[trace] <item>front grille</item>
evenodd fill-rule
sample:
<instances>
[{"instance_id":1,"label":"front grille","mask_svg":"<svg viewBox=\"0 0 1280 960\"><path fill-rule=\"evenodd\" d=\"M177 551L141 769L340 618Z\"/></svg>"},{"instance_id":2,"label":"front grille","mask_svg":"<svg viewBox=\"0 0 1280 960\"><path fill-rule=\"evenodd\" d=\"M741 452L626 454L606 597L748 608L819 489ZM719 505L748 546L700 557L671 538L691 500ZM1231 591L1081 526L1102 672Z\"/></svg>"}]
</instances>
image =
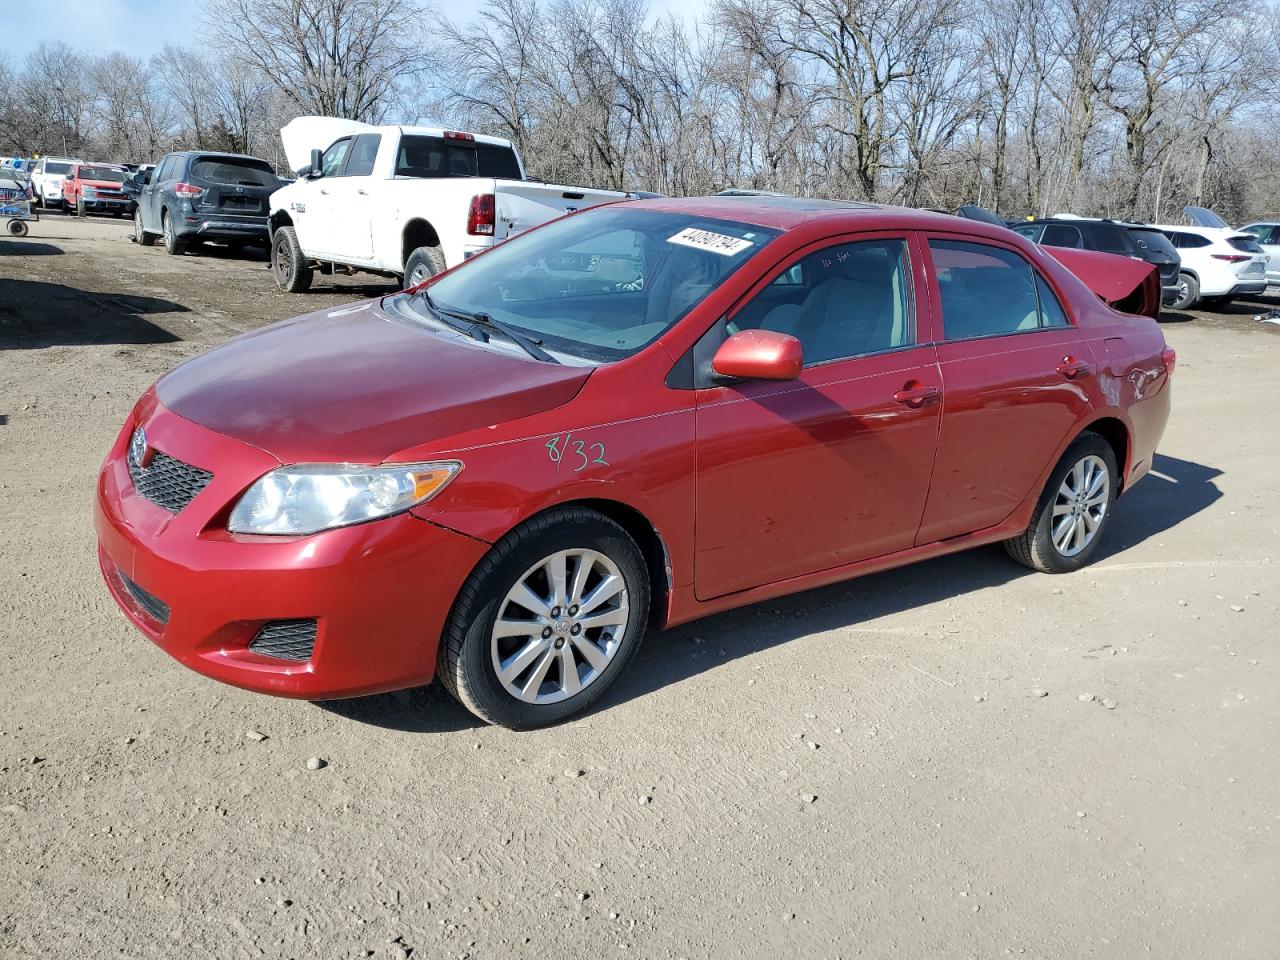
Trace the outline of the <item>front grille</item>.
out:
<instances>
[{"instance_id":1,"label":"front grille","mask_svg":"<svg viewBox=\"0 0 1280 960\"><path fill-rule=\"evenodd\" d=\"M121 572L119 576L121 581L130 595L138 606L148 615L162 625L167 624L170 613L169 606L159 599L136 584Z\"/></svg>"},{"instance_id":2,"label":"front grille","mask_svg":"<svg viewBox=\"0 0 1280 960\"><path fill-rule=\"evenodd\" d=\"M251 643L249 649L264 656L297 661L305 661L311 658L316 637L317 623L315 619L271 621L261 628Z\"/></svg>"},{"instance_id":3,"label":"front grille","mask_svg":"<svg viewBox=\"0 0 1280 960\"><path fill-rule=\"evenodd\" d=\"M128 466L133 483L139 494L148 500L175 514L187 506L195 496L211 482L213 474L178 460L158 451L154 452L150 463L144 469L135 459L131 450L128 456Z\"/></svg>"}]
</instances>

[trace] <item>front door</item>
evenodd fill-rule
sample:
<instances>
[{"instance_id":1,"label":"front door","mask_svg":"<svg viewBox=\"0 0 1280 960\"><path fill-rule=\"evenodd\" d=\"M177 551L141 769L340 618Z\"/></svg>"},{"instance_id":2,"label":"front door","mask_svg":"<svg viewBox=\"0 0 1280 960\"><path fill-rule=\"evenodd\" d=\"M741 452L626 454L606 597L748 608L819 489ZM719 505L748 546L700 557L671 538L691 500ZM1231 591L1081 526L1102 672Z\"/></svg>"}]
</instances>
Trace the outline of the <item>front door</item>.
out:
<instances>
[{"instance_id":1,"label":"front door","mask_svg":"<svg viewBox=\"0 0 1280 960\"><path fill-rule=\"evenodd\" d=\"M700 389L695 421L697 450L695 594L703 600L911 547L926 500L939 420L940 378L933 345L917 345L917 291L923 274L907 236L869 235L815 244L783 264L729 318L726 333L753 327L788 333L801 340L806 362L800 379L786 382L742 381Z\"/></svg>"},{"instance_id":2,"label":"front door","mask_svg":"<svg viewBox=\"0 0 1280 960\"><path fill-rule=\"evenodd\" d=\"M1064 437L1089 407L1089 388L1095 375L1092 356L1048 280L1012 247L939 236L929 237L928 246L943 336L937 348L945 396L937 455L929 498L916 542L924 544L983 529L1006 520L1031 491Z\"/></svg>"},{"instance_id":3,"label":"front door","mask_svg":"<svg viewBox=\"0 0 1280 960\"><path fill-rule=\"evenodd\" d=\"M340 235L349 226L342 222L337 210L337 202L343 191L342 177L353 138L345 137L335 142L323 153L321 161L321 176L300 178L294 186L303 188L294 194L293 208L290 212L298 242L308 257L336 257L342 245Z\"/></svg>"}]
</instances>

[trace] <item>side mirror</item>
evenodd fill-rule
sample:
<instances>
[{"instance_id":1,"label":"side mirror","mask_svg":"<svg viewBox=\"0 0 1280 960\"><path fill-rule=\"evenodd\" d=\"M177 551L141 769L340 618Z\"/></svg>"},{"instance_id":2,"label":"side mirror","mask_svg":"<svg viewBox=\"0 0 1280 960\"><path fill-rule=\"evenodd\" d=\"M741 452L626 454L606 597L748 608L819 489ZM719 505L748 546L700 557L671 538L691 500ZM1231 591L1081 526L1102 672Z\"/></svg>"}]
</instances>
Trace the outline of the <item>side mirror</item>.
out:
<instances>
[{"instance_id":1,"label":"side mirror","mask_svg":"<svg viewBox=\"0 0 1280 960\"><path fill-rule=\"evenodd\" d=\"M315 178L322 175L322 151L318 149L312 149L310 155L310 163L303 174L306 178Z\"/></svg>"},{"instance_id":2,"label":"side mirror","mask_svg":"<svg viewBox=\"0 0 1280 960\"><path fill-rule=\"evenodd\" d=\"M717 376L736 379L791 380L799 377L803 368L803 350L800 341L795 337L773 331L752 329L733 334L719 347L712 361L712 369Z\"/></svg>"},{"instance_id":3,"label":"side mirror","mask_svg":"<svg viewBox=\"0 0 1280 960\"><path fill-rule=\"evenodd\" d=\"M153 171L144 171L141 175L141 181L143 185L147 185L151 183L152 179L152 175Z\"/></svg>"}]
</instances>

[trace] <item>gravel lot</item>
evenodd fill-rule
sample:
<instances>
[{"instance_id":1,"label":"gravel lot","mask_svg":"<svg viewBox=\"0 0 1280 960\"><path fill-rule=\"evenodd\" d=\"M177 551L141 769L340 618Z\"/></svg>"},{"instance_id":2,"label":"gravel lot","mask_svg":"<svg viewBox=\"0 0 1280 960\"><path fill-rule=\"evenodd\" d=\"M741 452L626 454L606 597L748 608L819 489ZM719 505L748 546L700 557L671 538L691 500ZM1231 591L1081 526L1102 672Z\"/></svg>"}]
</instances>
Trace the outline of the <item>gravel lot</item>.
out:
<instances>
[{"instance_id":1,"label":"gravel lot","mask_svg":"<svg viewBox=\"0 0 1280 960\"><path fill-rule=\"evenodd\" d=\"M125 222L53 216L34 225L26 242L0 241L0 946L2 957L792 957L1275 957L1280 934L1280 583L1276 553L1280 526L1280 329L1234 315L1171 315L1164 331L1179 354L1174 412L1154 474L1120 502L1105 557L1078 575L1037 576L989 548L723 615L649 639L630 672L594 714L560 728L523 735L481 726L437 688L326 705L278 700L222 686L179 667L127 624L98 580L90 510L95 469L134 399L162 370L242 329L390 288L356 280L303 297L276 292L264 263L212 253L176 258L131 244Z\"/></svg>"}]
</instances>

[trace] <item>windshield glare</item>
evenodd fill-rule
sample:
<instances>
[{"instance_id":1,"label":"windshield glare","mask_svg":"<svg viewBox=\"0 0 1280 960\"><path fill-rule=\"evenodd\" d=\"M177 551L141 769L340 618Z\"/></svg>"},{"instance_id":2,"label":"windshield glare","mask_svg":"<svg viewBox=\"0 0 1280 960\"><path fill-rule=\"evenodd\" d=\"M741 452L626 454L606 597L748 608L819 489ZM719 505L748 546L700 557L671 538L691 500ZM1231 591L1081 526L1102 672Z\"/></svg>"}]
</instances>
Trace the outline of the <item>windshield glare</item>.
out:
<instances>
[{"instance_id":1,"label":"windshield glare","mask_svg":"<svg viewBox=\"0 0 1280 960\"><path fill-rule=\"evenodd\" d=\"M546 226L529 236L513 238L435 282L428 291L439 308L486 313L543 342L546 348L598 361L613 361L632 355L664 333L779 233L759 226L685 214L636 209L623 205L593 209Z\"/></svg>"},{"instance_id":2,"label":"windshield glare","mask_svg":"<svg viewBox=\"0 0 1280 960\"><path fill-rule=\"evenodd\" d=\"M125 179L124 171L103 167L84 166L80 168L79 176L80 180L90 180L102 182L110 182L123 183Z\"/></svg>"}]
</instances>

